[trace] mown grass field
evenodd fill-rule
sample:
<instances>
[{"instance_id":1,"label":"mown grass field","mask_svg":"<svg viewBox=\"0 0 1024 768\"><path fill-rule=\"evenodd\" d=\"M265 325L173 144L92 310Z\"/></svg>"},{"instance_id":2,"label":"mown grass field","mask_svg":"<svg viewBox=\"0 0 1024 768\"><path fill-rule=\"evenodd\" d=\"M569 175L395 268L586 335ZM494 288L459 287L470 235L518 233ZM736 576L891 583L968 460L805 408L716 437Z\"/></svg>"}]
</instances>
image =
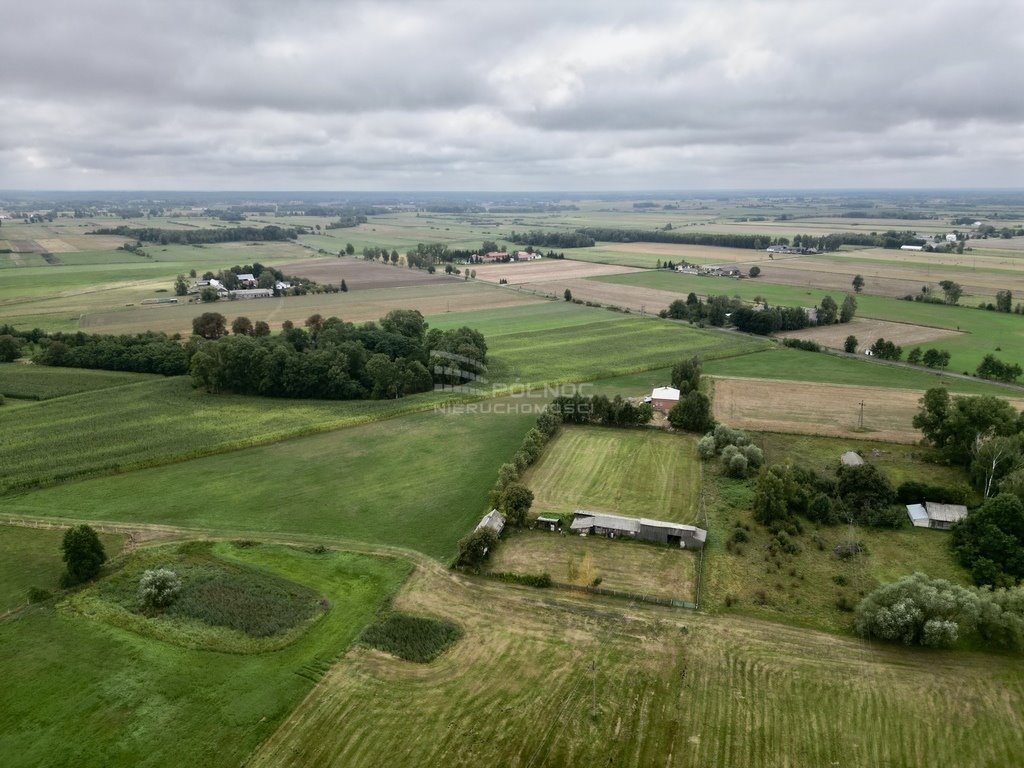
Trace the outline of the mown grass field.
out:
<instances>
[{"instance_id":1,"label":"mown grass field","mask_svg":"<svg viewBox=\"0 0 1024 768\"><path fill-rule=\"evenodd\" d=\"M41 400L132 384L160 380L155 376L122 372L79 369L68 369L10 363L0 363L0 395L22 399Z\"/></svg>"},{"instance_id":2,"label":"mown grass field","mask_svg":"<svg viewBox=\"0 0 1024 768\"><path fill-rule=\"evenodd\" d=\"M60 578L65 569L61 546L64 530L31 528L0 524L0 613L27 603L28 590L33 587L52 592L58 592ZM124 543L124 536L111 534L99 534L108 558L117 555Z\"/></svg>"},{"instance_id":3,"label":"mown grass field","mask_svg":"<svg viewBox=\"0 0 1024 768\"><path fill-rule=\"evenodd\" d=\"M296 549L270 546L239 550L225 544L215 549L222 558L255 566L312 588L329 598L331 609L296 642L275 653L240 655L187 649L127 631L64 607L33 607L0 624L0 675L4 681L0 694L0 752L5 766L236 766L286 718L336 656L342 653L406 577L410 567L402 561L345 553L310 554Z\"/></svg>"},{"instance_id":4,"label":"mown grass field","mask_svg":"<svg viewBox=\"0 0 1024 768\"><path fill-rule=\"evenodd\" d=\"M569 514L578 509L688 523L695 521L700 488L700 467L693 436L641 429L632 430L583 426L566 426L545 450L541 458L524 476L524 481L535 494L533 511L543 514Z\"/></svg>"},{"instance_id":5,"label":"mown grass field","mask_svg":"<svg viewBox=\"0 0 1024 768\"><path fill-rule=\"evenodd\" d=\"M51 484L92 475L121 472L210 454L270 443L291 437L368 422L426 409L451 397L447 395L427 393L398 400L378 401L300 401L225 395L211 395L192 388L188 377L159 378L119 388L114 398L109 391L99 390L0 411L0 429L5 439L0 445L1 491ZM73 381L79 372L62 368Z\"/></svg>"},{"instance_id":6,"label":"mown grass field","mask_svg":"<svg viewBox=\"0 0 1024 768\"><path fill-rule=\"evenodd\" d=\"M511 458L537 414L490 410L504 401L485 401L478 412L448 414L429 411L345 429L133 472L72 483L6 498L0 508L9 513L123 522L161 523L213 530L305 533L407 547L444 560L454 555L457 540L470 531L483 512L499 466Z\"/></svg>"},{"instance_id":7,"label":"mown grass field","mask_svg":"<svg viewBox=\"0 0 1024 768\"><path fill-rule=\"evenodd\" d=\"M358 648L353 648L253 757L252 766L445 766L512 765L744 766L748 768L952 764L963 766L1013 765L1024 746L1021 710L1024 703L1024 678L1015 659L990 655L927 653L871 645L757 620L713 617L588 598L540 597L536 590L486 583L463 585L419 571L395 603L398 609L457 621L466 630L464 639L427 668Z\"/></svg>"},{"instance_id":8,"label":"mown grass field","mask_svg":"<svg viewBox=\"0 0 1024 768\"><path fill-rule=\"evenodd\" d=\"M512 573L524 575L548 574L556 582L590 587L598 578L600 587L630 594L694 602L698 560L699 556L696 552L679 548L633 541L539 531L525 531L505 537L489 561L488 570L493 573Z\"/></svg>"}]
</instances>

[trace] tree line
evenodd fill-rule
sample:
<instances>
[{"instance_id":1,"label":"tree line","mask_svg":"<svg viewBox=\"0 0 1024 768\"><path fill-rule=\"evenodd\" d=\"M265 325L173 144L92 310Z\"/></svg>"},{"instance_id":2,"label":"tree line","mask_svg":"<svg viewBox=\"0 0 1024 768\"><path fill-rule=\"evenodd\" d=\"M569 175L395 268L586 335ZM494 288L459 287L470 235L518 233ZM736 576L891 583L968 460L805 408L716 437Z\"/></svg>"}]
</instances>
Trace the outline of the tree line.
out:
<instances>
[{"instance_id":1,"label":"tree line","mask_svg":"<svg viewBox=\"0 0 1024 768\"><path fill-rule=\"evenodd\" d=\"M294 228L285 228L274 225L268 225L263 227L230 227L211 229L189 229L175 230L148 227L140 228L121 226L110 228L101 228L88 233L98 235L114 235L133 238L138 241L165 244L203 244L245 241L276 241L293 240L298 237L299 230Z\"/></svg>"},{"instance_id":2,"label":"tree line","mask_svg":"<svg viewBox=\"0 0 1024 768\"><path fill-rule=\"evenodd\" d=\"M831 296L825 296L815 310L816 321L811 320L811 313L800 307L769 306L766 302L759 301L753 306L745 305L739 298L724 296L709 296L705 303L692 291L685 300L679 299L672 302L667 309L658 314L662 317L689 321L696 324L707 324L720 327L729 324L744 332L762 335L768 335L779 331L798 330L814 325L830 325L836 323L846 323L854 318L858 306L853 296L847 295L840 306Z\"/></svg>"},{"instance_id":3,"label":"tree line","mask_svg":"<svg viewBox=\"0 0 1024 768\"><path fill-rule=\"evenodd\" d=\"M921 239L912 231L898 231L892 230L881 233L835 233L824 235L797 235L792 239L764 234L739 234L699 232L685 232L675 229L644 230L601 227L583 227L575 231L597 241L620 242L646 242L727 247L756 250L761 250L773 245L784 245L821 251L834 251L845 245L852 245L896 249L909 244L924 245L925 241Z\"/></svg>"},{"instance_id":4,"label":"tree line","mask_svg":"<svg viewBox=\"0 0 1024 768\"><path fill-rule=\"evenodd\" d=\"M572 248L591 247L595 245L595 239L590 235L578 230L574 232L566 232L533 230L526 232L517 232L513 230L508 237L511 242L523 245L537 247L564 248Z\"/></svg>"}]
</instances>

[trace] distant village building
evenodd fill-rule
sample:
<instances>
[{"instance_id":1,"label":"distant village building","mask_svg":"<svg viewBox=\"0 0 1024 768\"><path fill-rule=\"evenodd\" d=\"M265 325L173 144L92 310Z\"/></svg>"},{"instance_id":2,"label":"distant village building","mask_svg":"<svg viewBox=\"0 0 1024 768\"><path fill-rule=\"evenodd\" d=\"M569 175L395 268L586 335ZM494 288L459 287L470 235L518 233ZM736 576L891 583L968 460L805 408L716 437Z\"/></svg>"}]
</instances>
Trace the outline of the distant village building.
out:
<instances>
[{"instance_id":1,"label":"distant village building","mask_svg":"<svg viewBox=\"0 0 1024 768\"><path fill-rule=\"evenodd\" d=\"M650 403L654 409L667 412L679 402L680 396L680 390L673 387L667 386L655 388L650 395Z\"/></svg>"},{"instance_id":2,"label":"distant village building","mask_svg":"<svg viewBox=\"0 0 1024 768\"><path fill-rule=\"evenodd\" d=\"M696 275L699 274L699 269L696 265L686 264L683 264L676 266L675 271L686 274Z\"/></svg>"},{"instance_id":3,"label":"distant village building","mask_svg":"<svg viewBox=\"0 0 1024 768\"><path fill-rule=\"evenodd\" d=\"M908 516L915 527L925 527L943 530L948 530L955 523L965 518L969 514L965 505L945 504L927 501L922 504L914 504L906 505Z\"/></svg>"},{"instance_id":4,"label":"distant village building","mask_svg":"<svg viewBox=\"0 0 1024 768\"><path fill-rule=\"evenodd\" d=\"M918 245L903 245L899 248L904 251L924 251L924 246Z\"/></svg>"},{"instance_id":5,"label":"distant village building","mask_svg":"<svg viewBox=\"0 0 1024 768\"><path fill-rule=\"evenodd\" d=\"M706 541L707 531L693 526L642 518L634 518L580 510L576 510L570 527L572 531L584 535L602 535L611 538L622 537L667 544L690 549L701 549Z\"/></svg>"},{"instance_id":6,"label":"distant village building","mask_svg":"<svg viewBox=\"0 0 1024 768\"><path fill-rule=\"evenodd\" d=\"M229 292L229 297L236 299L250 299L269 298L273 297L273 290L268 288L266 289L241 289Z\"/></svg>"},{"instance_id":7,"label":"distant village building","mask_svg":"<svg viewBox=\"0 0 1024 768\"><path fill-rule=\"evenodd\" d=\"M772 245L767 248L766 252L773 254L779 253L782 254L799 254L803 251L800 247L785 245Z\"/></svg>"},{"instance_id":8,"label":"distant village building","mask_svg":"<svg viewBox=\"0 0 1024 768\"><path fill-rule=\"evenodd\" d=\"M948 242L953 242L953 243L957 242L958 238L955 233L947 233L945 236L945 240Z\"/></svg>"},{"instance_id":9,"label":"distant village building","mask_svg":"<svg viewBox=\"0 0 1024 768\"><path fill-rule=\"evenodd\" d=\"M514 255L518 261L525 261L540 260L543 258L542 254L534 252L534 253L529 252L525 251L519 251Z\"/></svg>"},{"instance_id":10,"label":"distant village building","mask_svg":"<svg viewBox=\"0 0 1024 768\"><path fill-rule=\"evenodd\" d=\"M250 286L255 286L258 284L258 280L254 275L246 273L237 275L237 279L241 285Z\"/></svg>"},{"instance_id":11,"label":"distant village building","mask_svg":"<svg viewBox=\"0 0 1024 768\"><path fill-rule=\"evenodd\" d=\"M511 255L507 252L501 252L493 251L482 255L480 258L481 262L486 263L494 263L508 260Z\"/></svg>"}]
</instances>

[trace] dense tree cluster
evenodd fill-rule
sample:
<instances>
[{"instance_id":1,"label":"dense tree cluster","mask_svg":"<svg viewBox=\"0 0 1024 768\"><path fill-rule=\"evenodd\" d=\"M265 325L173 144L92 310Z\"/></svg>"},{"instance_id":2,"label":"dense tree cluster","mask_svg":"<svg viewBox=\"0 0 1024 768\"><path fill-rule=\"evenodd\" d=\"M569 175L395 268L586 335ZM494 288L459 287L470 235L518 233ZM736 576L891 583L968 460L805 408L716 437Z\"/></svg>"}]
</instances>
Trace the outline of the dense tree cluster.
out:
<instances>
[{"instance_id":1,"label":"dense tree cluster","mask_svg":"<svg viewBox=\"0 0 1024 768\"><path fill-rule=\"evenodd\" d=\"M580 231L573 232L533 230L526 232L517 232L513 230L508 237L510 241L517 244L535 247L566 248L594 247L595 241L593 237Z\"/></svg>"},{"instance_id":2,"label":"dense tree cluster","mask_svg":"<svg viewBox=\"0 0 1024 768\"><path fill-rule=\"evenodd\" d=\"M764 234L733 234L698 232L686 232L675 229L646 230L599 227L584 227L576 231L597 241L620 242L653 242L726 247L761 250L773 245L788 245L805 250L835 251L845 244L871 247L896 248L909 244L925 245L925 241L920 239L914 231L889 231L882 233L836 233L825 235L797 235L792 239Z\"/></svg>"},{"instance_id":3,"label":"dense tree cluster","mask_svg":"<svg viewBox=\"0 0 1024 768\"><path fill-rule=\"evenodd\" d=\"M114 235L132 238L139 241L163 244L203 244L245 241L279 241L297 238L299 231L294 228L284 228L274 225L268 225L263 227L228 227L213 229L188 229L174 230L148 227L144 228L135 228L127 226L121 226L113 228L101 228L87 234L106 235Z\"/></svg>"},{"instance_id":4,"label":"dense tree cluster","mask_svg":"<svg viewBox=\"0 0 1024 768\"><path fill-rule=\"evenodd\" d=\"M871 463L857 466L840 466L833 478L799 466L775 465L761 469L755 489L754 514L756 520L767 526L785 523L798 516L823 524L834 524L845 521L853 524L876 527L899 527L906 514L894 505L896 494L885 475Z\"/></svg>"},{"instance_id":5,"label":"dense tree cluster","mask_svg":"<svg viewBox=\"0 0 1024 768\"><path fill-rule=\"evenodd\" d=\"M977 367L976 372L979 377L987 379L1009 382L1015 381L1022 375L1022 369L1020 365L1008 363L1000 360L990 353L985 355L982 361Z\"/></svg>"},{"instance_id":6,"label":"dense tree cluster","mask_svg":"<svg viewBox=\"0 0 1024 768\"><path fill-rule=\"evenodd\" d=\"M902 348L894 343L883 338L878 338L870 348L871 354L879 359L897 361L902 357Z\"/></svg>"},{"instance_id":7,"label":"dense tree cluster","mask_svg":"<svg viewBox=\"0 0 1024 768\"><path fill-rule=\"evenodd\" d=\"M737 298L732 298L723 295L715 296L709 296L706 302L700 299L695 293L690 292L685 300L680 299L672 302L667 309L659 313L663 317L680 320L686 320L697 325L706 324L722 328L727 322L730 314L743 307L742 302Z\"/></svg>"},{"instance_id":8,"label":"dense tree cluster","mask_svg":"<svg viewBox=\"0 0 1024 768\"><path fill-rule=\"evenodd\" d=\"M649 422L653 415L653 409L649 403L635 404L617 395L610 399L604 395L586 396L579 394L556 397L551 406L553 412L559 415L563 423L576 424L593 424L616 427L628 427L641 426Z\"/></svg>"},{"instance_id":9,"label":"dense tree cluster","mask_svg":"<svg viewBox=\"0 0 1024 768\"><path fill-rule=\"evenodd\" d=\"M950 647L965 639L974 638L984 646L1008 649L1018 649L1024 646L1024 588L990 590L965 588L940 579L932 579L919 572L895 582L881 586L871 593L856 608L855 629L861 637L936 648Z\"/></svg>"},{"instance_id":10,"label":"dense tree cluster","mask_svg":"<svg viewBox=\"0 0 1024 768\"><path fill-rule=\"evenodd\" d=\"M229 392L277 397L339 399L394 398L431 389L435 381L427 367L433 351L450 351L482 365L486 360L486 346L480 333L467 328L445 331L433 329L429 332L421 314L414 310L393 310L378 324L371 322L357 325L334 318L311 317L306 328L287 328L278 336L224 336L201 344L192 356L189 369L195 385L213 392ZM450 369L441 374L451 382Z\"/></svg>"},{"instance_id":11,"label":"dense tree cluster","mask_svg":"<svg viewBox=\"0 0 1024 768\"><path fill-rule=\"evenodd\" d=\"M1000 587L1014 586L1024 580L1024 504L1015 493L1005 492L987 500L984 504L954 526L952 533L952 545L962 565L969 570L976 584Z\"/></svg>"},{"instance_id":12,"label":"dense tree cluster","mask_svg":"<svg viewBox=\"0 0 1024 768\"><path fill-rule=\"evenodd\" d=\"M944 387L936 387L926 391L920 402L921 406L913 418L913 426L922 431L925 442L935 448L943 459L953 464L968 467L976 458L982 446L997 438L1014 436L1024 431L1024 418L1005 400L992 396L951 396Z\"/></svg>"},{"instance_id":13,"label":"dense tree cluster","mask_svg":"<svg viewBox=\"0 0 1024 768\"><path fill-rule=\"evenodd\" d=\"M39 341L40 350L33 358L33 363L50 366L83 368L161 374L167 376L182 375L188 372L189 358L194 348L186 344L176 337L170 337L162 333L150 332L134 335L92 335L79 332L71 334L59 333L50 334Z\"/></svg>"}]
</instances>

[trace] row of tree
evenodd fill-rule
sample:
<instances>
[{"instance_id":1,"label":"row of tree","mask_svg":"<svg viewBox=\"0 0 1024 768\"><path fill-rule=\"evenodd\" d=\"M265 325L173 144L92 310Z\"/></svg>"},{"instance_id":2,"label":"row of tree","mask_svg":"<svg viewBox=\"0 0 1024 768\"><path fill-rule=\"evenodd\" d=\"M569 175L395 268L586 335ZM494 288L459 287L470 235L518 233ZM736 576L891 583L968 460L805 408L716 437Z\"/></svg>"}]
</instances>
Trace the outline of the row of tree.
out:
<instances>
[{"instance_id":1,"label":"row of tree","mask_svg":"<svg viewBox=\"0 0 1024 768\"><path fill-rule=\"evenodd\" d=\"M274 225L269 225L262 227L228 227L212 229L190 229L172 230L152 227L138 228L123 226L112 228L101 228L88 233L98 235L114 235L131 238L143 242L149 242L163 244L203 244L245 241L272 241L293 240L298 237L299 230L294 228L284 228Z\"/></svg>"},{"instance_id":2,"label":"row of tree","mask_svg":"<svg viewBox=\"0 0 1024 768\"><path fill-rule=\"evenodd\" d=\"M897 248L907 244L924 245L925 241L912 231L889 231L882 233L836 233L825 235L797 235L792 239L764 234L738 234L695 232L684 232L674 229L645 230L602 227L584 227L575 231L597 241L620 242L647 242L713 246L761 250L773 245L789 245L806 250L835 251L845 244L870 247Z\"/></svg>"},{"instance_id":3,"label":"row of tree","mask_svg":"<svg viewBox=\"0 0 1024 768\"><path fill-rule=\"evenodd\" d=\"M517 232L513 230L508 237L511 242L522 245L533 247L566 248L572 248L591 247L595 245L594 237L580 231L570 232L534 230L523 232Z\"/></svg>"}]
</instances>

